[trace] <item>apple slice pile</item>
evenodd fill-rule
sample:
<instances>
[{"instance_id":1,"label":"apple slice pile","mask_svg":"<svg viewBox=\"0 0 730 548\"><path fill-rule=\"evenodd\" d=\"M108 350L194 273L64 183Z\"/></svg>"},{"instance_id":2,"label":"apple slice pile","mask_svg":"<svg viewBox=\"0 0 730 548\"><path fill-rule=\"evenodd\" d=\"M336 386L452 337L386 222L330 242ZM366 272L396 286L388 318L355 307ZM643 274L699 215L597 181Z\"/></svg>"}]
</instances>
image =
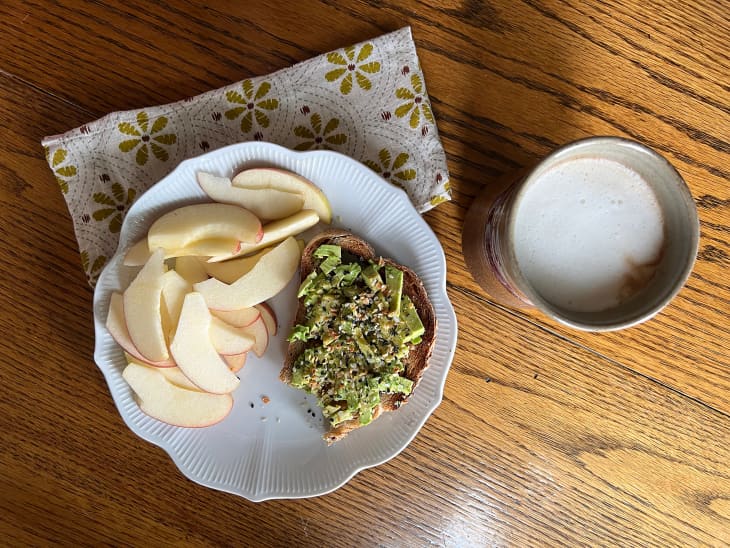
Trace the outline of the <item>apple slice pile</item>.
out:
<instances>
[{"instance_id":1,"label":"apple slice pile","mask_svg":"<svg viewBox=\"0 0 730 548\"><path fill-rule=\"evenodd\" d=\"M331 222L331 210L328 200L317 186L297 175L278 169L259 168L242 171L233 180L201 172L197 174L200 186L214 202L182 206L163 215L152 224L145 238L130 248L124 258L124 265L142 267L123 293L112 293L106 325L108 331L125 352L128 365L122 375L133 390L141 410L152 417L176 426L201 427L215 424L227 416L233 405L232 393L240 383L236 373L243 367L249 352L262 356L277 328L276 315L266 301L280 292L297 273L303 244L294 237L319 222Z\"/></svg>"}]
</instances>

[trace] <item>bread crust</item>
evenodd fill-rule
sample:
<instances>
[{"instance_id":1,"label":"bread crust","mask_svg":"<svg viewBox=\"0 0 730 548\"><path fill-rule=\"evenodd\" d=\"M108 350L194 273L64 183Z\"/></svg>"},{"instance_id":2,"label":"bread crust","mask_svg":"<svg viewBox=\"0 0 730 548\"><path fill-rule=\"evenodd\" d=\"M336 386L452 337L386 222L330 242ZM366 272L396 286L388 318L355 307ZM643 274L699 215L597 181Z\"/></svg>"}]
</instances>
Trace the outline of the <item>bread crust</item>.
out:
<instances>
[{"instance_id":1,"label":"bread crust","mask_svg":"<svg viewBox=\"0 0 730 548\"><path fill-rule=\"evenodd\" d=\"M414 271L388 258L382 258L385 264L390 265L403 271L403 293L411 299L424 326L424 332L421 342L413 347L404 363L405 369L404 376L412 381L414 391L428 365L434 347L437 322L433 307L422 282ZM318 262L313 254L320 245L327 244L337 245L361 260L377 260L376 254L371 245L361 238L344 229L328 229L314 237L303 250L300 268L301 281L316 268ZM280 373L280 380L290 384L294 364L297 358L305 349L307 345L301 341L294 341L289 344L284 365ZM395 410L408 401L409 395L399 394L381 394L381 404L373 411L373 420L377 419L382 413ZM361 426L359 419L355 418L344 422L329 430L324 436L329 445L344 437L353 430ZM301 323L305 320L305 309L300 298L294 325Z\"/></svg>"}]
</instances>

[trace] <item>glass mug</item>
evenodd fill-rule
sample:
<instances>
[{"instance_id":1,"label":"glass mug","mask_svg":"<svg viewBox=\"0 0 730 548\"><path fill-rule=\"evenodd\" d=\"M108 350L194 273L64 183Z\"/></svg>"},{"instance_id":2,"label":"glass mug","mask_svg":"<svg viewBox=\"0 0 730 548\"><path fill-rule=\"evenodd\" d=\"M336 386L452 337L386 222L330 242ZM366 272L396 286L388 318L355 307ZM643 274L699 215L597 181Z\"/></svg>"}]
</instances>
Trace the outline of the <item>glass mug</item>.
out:
<instances>
[{"instance_id":1,"label":"glass mug","mask_svg":"<svg viewBox=\"0 0 730 548\"><path fill-rule=\"evenodd\" d=\"M644 145L619 137L592 137L570 143L556 150L525 174L488 186L475 200L465 218L462 243L466 264L476 281L498 303L517 308L536 308L565 325L586 331L606 331L626 328L648 320L668 304L684 285L692 270L699 245L699 223L695 203L683 179L667 160Z\"/></svg>"}]
</instances>

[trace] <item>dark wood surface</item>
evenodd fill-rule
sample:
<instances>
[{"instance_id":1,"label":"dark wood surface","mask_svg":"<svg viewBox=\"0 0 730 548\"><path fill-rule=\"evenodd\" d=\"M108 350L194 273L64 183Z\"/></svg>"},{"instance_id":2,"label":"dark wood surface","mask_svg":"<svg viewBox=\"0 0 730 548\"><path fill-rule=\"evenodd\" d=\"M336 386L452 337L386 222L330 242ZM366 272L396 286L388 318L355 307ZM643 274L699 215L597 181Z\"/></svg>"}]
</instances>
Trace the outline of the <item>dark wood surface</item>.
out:
<instances>
[{"instance_id":1,"label":"dark wood surface","mask_svg":"<svg viewBox=\"0 0 730 548\"><path fill-rule=\"evenodd\" d=\"M730 5L727 1L487 2L147 2L0 2L1 217L0 340L0 536L3 544L253 545L595 545L718 546L730 544L730 317L728 181L730 177ZM66 204L45 162L40 138L76 127L108 112L170 102L276 69L411 24L451 173L455 199L424 215L447 252L449 294L457 313L461 335L442 403L407 449L388 463L359 473L343 488L320 498L255 503L199 486L184 478L164 452L131 434L119 417L103 378L93 362L92 292L85 280ZM597 133L636 138L665 155L685 178L697 203L701 224L700 251L694 272L678 297L652 321L618 333L588 334L563 327L536 312L508 310L493 303L466 271L460 247L462 219L483 185L530 165L561 143Z\"/></svg>"}]
</instances>

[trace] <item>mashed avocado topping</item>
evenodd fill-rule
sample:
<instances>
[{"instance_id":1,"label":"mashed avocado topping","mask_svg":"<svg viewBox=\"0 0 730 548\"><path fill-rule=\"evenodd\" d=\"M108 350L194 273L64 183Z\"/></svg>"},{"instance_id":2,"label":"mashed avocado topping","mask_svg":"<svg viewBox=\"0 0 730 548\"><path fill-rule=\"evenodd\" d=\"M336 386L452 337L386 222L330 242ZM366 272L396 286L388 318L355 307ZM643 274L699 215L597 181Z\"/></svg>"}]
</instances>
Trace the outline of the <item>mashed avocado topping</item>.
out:
<instances>
[{"instance_id":1,"label":"mashed avocado topping","mask_svg":"<svg viewBox=\"0 0 730 548\"><path fill-rule=\"evenodd\" d=\"M291 384L317 396L319 405L332 426L357 417L362 425L370 423L382 393L410 394L414 383L403 376L405 367L403 362L413 346L421 342L424 327L412 302L403 292L403 271L382 262L359 261L353 256L344 263L341 248L335 245L320 245L313 255L321 262L303 281L297 294L305 306L305 321L293 328L289 341L300 340L308 343L307 347L294 363Z\"/></svg>"}]
</instances>

